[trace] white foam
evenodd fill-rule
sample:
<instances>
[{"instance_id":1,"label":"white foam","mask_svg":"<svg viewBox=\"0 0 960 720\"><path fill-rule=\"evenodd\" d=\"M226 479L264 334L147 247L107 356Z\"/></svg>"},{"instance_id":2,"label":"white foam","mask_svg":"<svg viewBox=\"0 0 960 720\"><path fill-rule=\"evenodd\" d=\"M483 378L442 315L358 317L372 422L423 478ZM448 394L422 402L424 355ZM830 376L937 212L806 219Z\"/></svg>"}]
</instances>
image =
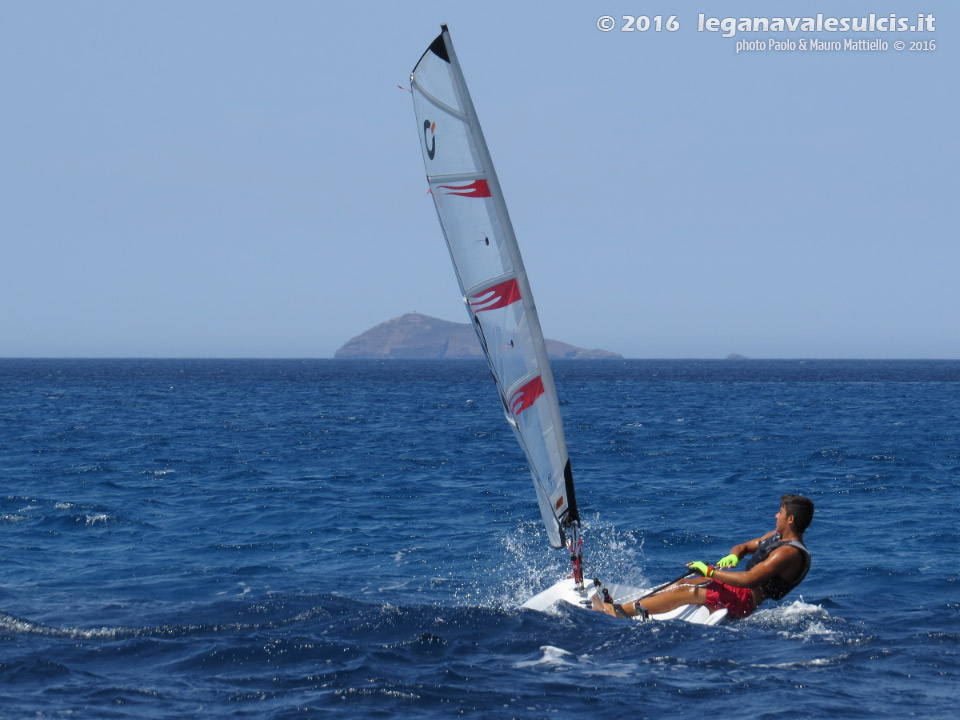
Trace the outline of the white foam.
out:
<instances>
[{"instance_id":1,"label":"white foam","mask_svg":"<svg viewBox=\"0 0 960 720\"><path fill-rule=\"evenodd\" d=\"M829 617L829 613L825 609L818 605L809 604L804 602L802 596L798 599L788 604L779 606L777 609L784 617L801 617L818 616Z\"/></svg>"},{"instance_id":2,"label":"white foam","mask_svg":"<svg viewBox=\"0 0 960 720\"><path fill-rule=\"evenodd\" d=\"M401 563L403 560L405 555L408 555L424 549L422 546L415 546L407 548L398 548L392 557L395 563Z\"/></svg>"},{"instance_id":3,"label":"white foam","mask_svg":"<svg viewBox=\"0 0 960 720\"><path fill-rule=\"evenodd\" d=\"M528 522L518 526L515 531L502 539L504 561L496 574L503 579L500 585L482 592L486 604L506 610L516 610L532 597L571 573L570 559L567 550L550 551L541 524ZM585 567L587 577L615 578L619 581L642 587L647 585L638 568L643 552L643 543L632 534L600 521L598 512L590 516L582 516L583 535L589 540L585 545ZM556 608L551 614L563 615L564 611Z\"/></svg>"},{"instance_id":4,"label":"white foam","mask_svg":"<svg viewBox=\"0 0 960 720\"><path fill-rule=\"evenodd\" d=\"M826 626L821 622L817 621L806 627L798 636L807 638L811 637L832 637L836 635L836 631ZM791 633L782 632L781 635L788 635Z\"/></svg>"},{"instance_id":5,"label":"white foam","mask_svg":"<svg viewBox=\"0 0 960 720\"><path fill-rule=\"evenodd\" d=\"M540 647L542 655L538 660L522 661L514 664L515 668L529 667L541 665L546 665L556 667L570 666L574 664L570 659L575 659L573 653L554 646L545 645Z\"/></svg>"},{"instance_id":6,"label":"white foam","mask_svg":"<svg viewBox=\"0 0 960 720\"><path fill-rule=\"evenodd\" d=\"M53 637L65 637L75 639L112 639L123 636L134 634L133 630L118 627L114 628L105 627L88 629L72 628L57 628L27 621L0 613L0 630L24 634L29 634Z\"/></svg>"},{"instance_id":7,"label":"white foam","mask_svg":"<svg viewBox=\"0 0 960 720\"><path fill-rule=\"evenodd\" d=\"M839 661L835 658L815 658L810 660L788 662L769 665L756 665L752 667L768 667L780 669L792 669L814 667L821 667L835 664Z\"/></svg>"},{"instance_id":8,"label":"white foam","mask_svg":"<svg viewBox=\"0 0 960 720\"><path fill-rule=\"evenodd\" d=\"M778 633L781 637L805 640L822 639L831 640L841 636L842 632L835 627L838 621L831 617L828 611L819 605L805 603L802 598L792 602L767 609L760 609L748 618L747 622L756 622L778 628Z\"/></svg>"}]
</instances>

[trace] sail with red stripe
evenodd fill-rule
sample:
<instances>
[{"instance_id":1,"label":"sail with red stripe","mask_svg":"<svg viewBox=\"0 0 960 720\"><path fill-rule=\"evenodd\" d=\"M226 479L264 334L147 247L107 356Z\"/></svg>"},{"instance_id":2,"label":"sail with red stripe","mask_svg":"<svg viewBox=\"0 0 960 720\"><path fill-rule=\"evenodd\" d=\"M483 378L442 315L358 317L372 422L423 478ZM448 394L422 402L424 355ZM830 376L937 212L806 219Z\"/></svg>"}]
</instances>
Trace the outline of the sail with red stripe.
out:
<instances>
[{"instance_id":1,"label":"sail with red stripe","mask_svg":"<svg viewBox=\"0 0 960 720\"><path fill-rule=\"evenodd\" d=\"M446 26L417 63L411 76L411 88L428 182L468 313L482 345L503 404L504 412L527 458L550 543L556 548L574 544L573 538L578 536L579 518L557 396L534 301L499 183Z\"/></svg>"}]
</instances>

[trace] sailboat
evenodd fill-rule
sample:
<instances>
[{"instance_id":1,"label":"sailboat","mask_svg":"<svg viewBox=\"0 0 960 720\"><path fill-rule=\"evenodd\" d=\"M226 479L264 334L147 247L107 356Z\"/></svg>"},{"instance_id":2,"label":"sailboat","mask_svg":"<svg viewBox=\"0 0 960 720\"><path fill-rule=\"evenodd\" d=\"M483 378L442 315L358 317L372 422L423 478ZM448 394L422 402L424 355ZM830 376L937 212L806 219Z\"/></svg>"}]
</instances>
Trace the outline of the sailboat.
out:
<instances>
[{"instance_id":1,"label":"sailboat","mask_svg":"<svg viewBox=\"0 0 960 720\"><path fill-rule=\"evenodd\" d=\"M502 403L504 414L526 456L547 536L552 547L570 552L571 575L529 600L523 607L542 611L559 601L588 608L594 594L603 590L597 581L584 583L581 524L558 399L534 300L504 198L446 24L423 54L411 74L411 89L428 183L466 307L484 353ZM635 599L642 590L610 585L607 590L618 603Z\"/></svg>"}]
</instances>

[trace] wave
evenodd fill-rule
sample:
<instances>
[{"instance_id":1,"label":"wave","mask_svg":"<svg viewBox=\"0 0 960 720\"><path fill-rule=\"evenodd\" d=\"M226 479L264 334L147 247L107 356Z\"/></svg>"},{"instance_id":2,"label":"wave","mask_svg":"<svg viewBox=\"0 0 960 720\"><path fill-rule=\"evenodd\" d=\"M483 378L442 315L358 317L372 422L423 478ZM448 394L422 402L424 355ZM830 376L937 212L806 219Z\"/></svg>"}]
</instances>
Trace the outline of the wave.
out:
<instances>
[{"instance_id":1,"label":"wave","mask_svg":"<svg viewBox=\"0 0 960 720\"><path fill-rule=\"evenodd\" d=\"M234 635L273 630L308 622L317 618L330 617L331 611L330 606L342 604L342 599L330 597L324 604L310 607L285 617L257 622L221 622L147 625L143 626L111 626L87 627L55 626L19 617L0 611L0 632L12 635L35 635L53 638L65 638L81 640L119 640L142 637L173 638L218 635ZM283 609L283 601L267 603L261 601L242 606L233 603L198 609L197 614L215 614L260 613L276 614ZM228 612L224 613L224 608L229 608ZM241 598L248 593L243 591Z\"/></svg>"}]
</instances>

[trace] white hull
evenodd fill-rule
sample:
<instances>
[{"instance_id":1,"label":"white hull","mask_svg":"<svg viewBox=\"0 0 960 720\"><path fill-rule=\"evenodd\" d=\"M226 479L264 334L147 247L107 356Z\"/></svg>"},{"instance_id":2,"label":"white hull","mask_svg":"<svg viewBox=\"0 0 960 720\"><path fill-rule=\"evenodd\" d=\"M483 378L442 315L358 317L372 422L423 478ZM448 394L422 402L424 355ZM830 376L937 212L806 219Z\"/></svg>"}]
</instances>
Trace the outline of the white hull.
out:
<instances>
[{"instance_id":1,"label":"white hull","mask_svg":"<svg viewBox=\"0 0 960 720\"><path fill-rule=\"evenodd\" d=\"M590 610L593 597L599 589L587 580L583 590L578 590L572 578L567 578L538 594L523 604L523 608L541 611L547 610L558 602L564 602L575 607ZM696 624L715 625L723 621L727 614L726 608L711 612L705 606L685 605L667 613L649 615L651 619L660 621L679 620ZM650 591L623 585L612 584L605 586L616 603L630 602Z\"/></svg>"}]
</instances>

